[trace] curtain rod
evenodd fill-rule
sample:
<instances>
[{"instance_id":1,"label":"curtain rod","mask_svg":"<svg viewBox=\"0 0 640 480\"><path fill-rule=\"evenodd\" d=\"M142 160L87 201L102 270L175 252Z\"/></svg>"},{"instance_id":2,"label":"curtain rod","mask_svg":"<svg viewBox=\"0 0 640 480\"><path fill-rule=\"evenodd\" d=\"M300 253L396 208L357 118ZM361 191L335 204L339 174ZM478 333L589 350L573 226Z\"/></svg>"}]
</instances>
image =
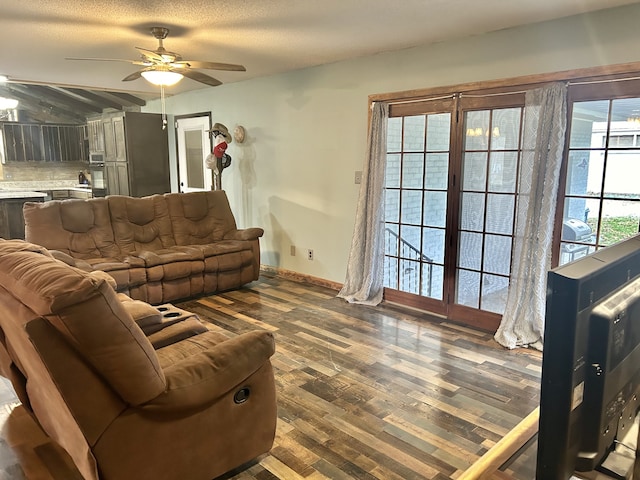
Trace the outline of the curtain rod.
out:
<instances>
[{"instance_id":1,"label":"curtain rod","mask_svg":"<svg viewBox=\"0 0 640 480\"><path fill-rule=\"evenodd\" d=\"M454 98L458 95L461 97L474 98L478 98L518 94L525 94L528 90L521 90L517 91L496 93L479 94L461 93L455 93L444 96L419 99L402 100L386 102L390 105L408 104L429 101L433 101ZM640 80L640 76L636 76L634 77L630 77L585 81L566 81L566 86L579 85L584 85L617 82L625 81ZM553 81L545 83L553 83Z\"/></svg>"},{"instance_id":2,"label":"curtain rod","mask_svg":"<svg viewBox=\"0 0 640 480\"><path fill-rule=\"evenodd\" d=\"M622 78L606 79L600 80L584 81L572 82L570 81L566 83L569 85L583 85L603 83L618 82L623 81L640 80L640 77L636 76L637 77L628 77Z\"/></svg>"},{"instance_id":3,"label":"curtain rod","mask_svg":"<svg viewBox=\"0 0 640 480\"><path fill-rule=\"evenodd\" d=\"M450 94L445 96L424 98L407 100L401 100L385 102L391 105L408 104L413 103L417 103L431 101L435 101L454 98L456 97L457 93L453 93L455 94ZM375 100L372 104L377 102Z\"/></svg>"},{"instance_id":4,"label":"curtain rod","mask_svg":"<svg viewBox=\"0 0 640 480\"><path fill-rule=\"evenodd\" d=\"M477 98L481 98L495 96L500 96L516 94L523 94L527 92L526 90L522 90L520 91L514 91L497 93L479 94L468 94L462 93L461 92L460 97Z\"/></svg>"}]
</instances>

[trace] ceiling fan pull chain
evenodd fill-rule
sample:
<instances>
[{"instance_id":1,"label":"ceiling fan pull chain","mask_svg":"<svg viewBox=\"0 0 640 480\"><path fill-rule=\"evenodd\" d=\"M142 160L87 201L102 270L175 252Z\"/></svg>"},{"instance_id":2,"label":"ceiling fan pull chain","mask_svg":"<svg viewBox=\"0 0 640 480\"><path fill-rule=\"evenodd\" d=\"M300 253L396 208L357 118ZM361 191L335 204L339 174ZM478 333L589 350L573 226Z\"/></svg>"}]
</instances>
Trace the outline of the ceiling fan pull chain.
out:
<instances>
[{"instance_id":1,"label":"ceiling fan pull chain","mask_svg":"<svg viewBox=\"0 0 640 480\"><path fill-rule=\"evenodd\" d=\"M163 84L160 85L161 101L162 125L162 130L166 129L167 123L166 113L165 98L165 89Z\"/></svg>"}]
</instances>

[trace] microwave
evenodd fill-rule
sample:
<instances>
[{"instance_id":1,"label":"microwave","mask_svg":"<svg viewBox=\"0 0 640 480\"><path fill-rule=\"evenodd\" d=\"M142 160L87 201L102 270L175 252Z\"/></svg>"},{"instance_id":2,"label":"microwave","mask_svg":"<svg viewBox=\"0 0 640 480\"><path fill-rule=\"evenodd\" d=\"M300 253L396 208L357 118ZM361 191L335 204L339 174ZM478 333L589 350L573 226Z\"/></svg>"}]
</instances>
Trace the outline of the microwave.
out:
<instances>
[{"instance_id":1,"label":"microwave","mask_svg":"<svg viewBox=\"0 0 640 480\"><path fill-rule=\"evenodd\" d=\"M91 164L104 164L104 154L102 153L90 153L89 158L90 165Z\"/></svg>"}]
</instances>

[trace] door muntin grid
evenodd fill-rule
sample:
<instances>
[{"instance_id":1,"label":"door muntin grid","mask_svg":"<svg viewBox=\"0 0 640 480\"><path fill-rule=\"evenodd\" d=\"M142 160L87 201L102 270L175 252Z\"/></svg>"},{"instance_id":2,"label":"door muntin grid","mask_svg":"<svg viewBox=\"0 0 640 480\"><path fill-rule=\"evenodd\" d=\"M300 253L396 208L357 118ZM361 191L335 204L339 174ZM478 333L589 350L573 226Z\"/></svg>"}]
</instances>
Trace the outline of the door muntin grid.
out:
<instances>
[{"instance_id":1,"label":"door muntin grid","mask_svg":"<svg viewBox=\"0 0 640 480\"><path fill-rule=\"evenodd\" d=\"M447 215L449 160L449 149L451 130L451 113L434 113L390 118L388 122L385 213L385 248L384 287L439 300L444 298L444 261Z\"/></svg>"},{"instance_id":2,"label":"door muntin grid","mask_svg":"<svg viewBox=\"0 0 640 480\"><path fill-rule=\"evenodd\" d=\"M456 266L454 300L456 304L500 314L504 313L511 269L517 188L517 178L521 153L522 107L464 111L462 161L458 231L458 252Z\"/></svg>"}]
</instances>

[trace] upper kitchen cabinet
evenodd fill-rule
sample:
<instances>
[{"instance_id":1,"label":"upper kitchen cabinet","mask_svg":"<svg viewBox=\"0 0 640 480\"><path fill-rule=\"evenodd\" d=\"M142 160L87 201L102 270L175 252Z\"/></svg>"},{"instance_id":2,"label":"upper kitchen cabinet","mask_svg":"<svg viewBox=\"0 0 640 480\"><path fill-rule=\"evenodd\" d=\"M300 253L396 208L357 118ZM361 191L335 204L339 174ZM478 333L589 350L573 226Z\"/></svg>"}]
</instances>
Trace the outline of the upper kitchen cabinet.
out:
<instances>
[{"instance_id":1,"label":"upper kitchen cabinet","mask_svg":"<svg viewBox=\"0 0 640 480\"><path fill-rule=\"evenodd\" d=\"M133 112L118 112L110 114L103 114L102 123L104 135L104 149L105 171L107 183L107 194L112 195L116 194L140 197L155 194L166 193L170 191L169 159L168 150L168 137L167 130L163 128L162 118L160 114Z\"/></svg>"},{"instance_id":2,"label":"upper kitchen cabinet","mask_svg":"<svg viewBox=\"0 0 640 480\"><path fill-rule=\"evenodd\" d=\"M104 153L104 132L102 124L102 119L100 116L99 118L89 119L87 122L87 133L89 148L89 153Z\"/></svg>"},{"instance_id":3,"label":"upper kitchen cabinet","mask_svg":"<svg viewBox=\"0 0 640 480\"><path fill-rule=\"evenodd\" d=\"M86 148L84 143L85 129L82 125L39 124L12 122L0 122L0 147L4 147L0 152L3 163L14 163L39 162L43 164L49 162L55 163L66 162L87 162Z\"/></svg>"}]
</instances>

